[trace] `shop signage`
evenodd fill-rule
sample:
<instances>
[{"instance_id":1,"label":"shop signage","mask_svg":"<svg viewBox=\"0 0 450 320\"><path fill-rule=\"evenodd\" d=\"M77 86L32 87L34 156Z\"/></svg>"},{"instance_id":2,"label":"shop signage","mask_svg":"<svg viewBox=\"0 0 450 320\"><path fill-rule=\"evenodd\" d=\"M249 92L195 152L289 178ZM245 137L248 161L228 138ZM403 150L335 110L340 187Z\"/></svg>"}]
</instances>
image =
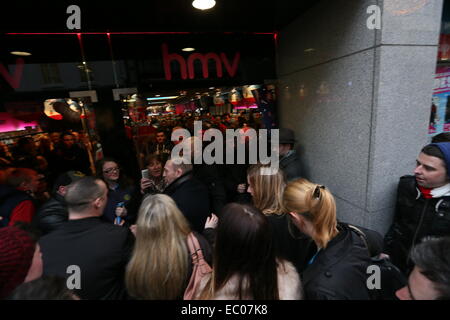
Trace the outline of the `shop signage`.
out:
<instances>
[{"instance_id":1,"label":"shop signage","mask_svg":"<svg viewBox=\"0 0 450 320\"><path fill-rule=\"evenodd\" d=\"M0 73L2 76L8 83L12 88L16 89L20 87L20 84L23 72L24 66L24 61L22 58L18 58L17 60L16 58L16 64L13 76L9 72L4 66L1 62L0 65Z\"/></svg>"},{"instance_id":2,"label":"shop signage","mask_svg":"<svg viewBox=\"0 0 450 320\"><path fill-rule=\"evenodd\" d=\"M182 79L184 80L188 78L194 80L195 76L194 64L195 60L201 61L203 78L209 78L208 60L214 60L216 65L217 78L223 78L223 65L230 77L235 77L238 67L240 59L240 52L236 53L231 64L224 52L218 54L212 52L204 54L198 53L194 53L189 56L186 61L181 55L174 53L169 53L167 44L162 44L162 52L165 75L166 80L171 80L172 78L171 62L174 61L178 62Z\"/></svg>"}]
</instances>

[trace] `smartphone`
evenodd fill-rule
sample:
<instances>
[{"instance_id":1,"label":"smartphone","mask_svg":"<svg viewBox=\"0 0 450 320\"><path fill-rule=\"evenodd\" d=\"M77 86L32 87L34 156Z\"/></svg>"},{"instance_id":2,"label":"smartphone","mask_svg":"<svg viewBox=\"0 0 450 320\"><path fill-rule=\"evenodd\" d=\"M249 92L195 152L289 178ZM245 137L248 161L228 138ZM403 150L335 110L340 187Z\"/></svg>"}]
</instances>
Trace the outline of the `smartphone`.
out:
<instances>
[{"instance_id":1,"label":"smartphone","mask_svg":"<svg viewBox=\"0 0 450 320\"><path fill-rule=\"evenodd\" d=\"M141 170L142 178L150 179L149 178L149 170L147 169L143 169L145 170Z\"/></svg>"},{"instance_id":2,"label":"smartphone","mask_svg":"<svg viewBox=\"0 0 450 320\"><path fill-rule=\"evenodd\" d=\"M115 223L118 224L120 224L122 219L120 216L117 216L115 219ZM116 207L124 207L124 202L119 202L121 203L117 203Z\"/></svg>"}]
</instances>

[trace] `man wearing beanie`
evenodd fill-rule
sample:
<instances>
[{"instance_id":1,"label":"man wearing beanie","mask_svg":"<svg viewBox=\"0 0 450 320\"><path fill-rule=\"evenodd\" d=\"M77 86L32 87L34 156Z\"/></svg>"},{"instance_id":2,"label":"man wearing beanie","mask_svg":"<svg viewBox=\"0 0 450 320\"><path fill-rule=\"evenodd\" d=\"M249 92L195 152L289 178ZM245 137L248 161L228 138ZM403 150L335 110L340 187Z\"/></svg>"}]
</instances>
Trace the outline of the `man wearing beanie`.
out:
<instances>
[{"instance_id":1,"label":"man wearing beanie","mask_svg":"<svg viewBox=\"0 0 450 320\"><path fill-rule=\"evenodd\" d=\"M22 283L31 281L39 278L42 274L42 259L39 245L35 242L27 232L16 227L5 227L0 229L0 300L7 298L14 289Z\"/></svg>"},{"instance_id":2,"label":"man wearing beanie","mask_svg":"<svg viewBox=\"0 0 450 320\"><path fill-rule=\"evenodd\" d=\"M385 245L384 252L389 255L393 263L397 266L406 274L412 269L413 265L409 257L411 249L425 237L432 236L450 236L450 142L429 144L423 148L416 161L416 167L414 171L414 176L410 175L401 177L398 187L397 193L396 210L393 222L385 237Z\"/></svg>"}]
</instances>

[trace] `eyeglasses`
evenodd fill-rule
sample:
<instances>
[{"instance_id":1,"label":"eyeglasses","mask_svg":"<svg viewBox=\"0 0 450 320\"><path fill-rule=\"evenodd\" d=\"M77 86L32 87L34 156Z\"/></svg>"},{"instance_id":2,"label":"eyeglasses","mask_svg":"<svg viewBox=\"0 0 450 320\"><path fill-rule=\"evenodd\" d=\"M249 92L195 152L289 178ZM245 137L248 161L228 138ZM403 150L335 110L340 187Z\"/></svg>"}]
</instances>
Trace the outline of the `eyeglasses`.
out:
<instances>
[{"instance_id":1,"label":"eyeglasses","mask_svg":"<svg viewBox=\"0 0 450 320\"><path fill-rule=\"evenodd\" d=\"M113 171L118 172L119 172L120 168L118 167L112 167L114 168L109 168L103 171L103 173L108 174L112 173Z\"/></svg>"}]
</instances>

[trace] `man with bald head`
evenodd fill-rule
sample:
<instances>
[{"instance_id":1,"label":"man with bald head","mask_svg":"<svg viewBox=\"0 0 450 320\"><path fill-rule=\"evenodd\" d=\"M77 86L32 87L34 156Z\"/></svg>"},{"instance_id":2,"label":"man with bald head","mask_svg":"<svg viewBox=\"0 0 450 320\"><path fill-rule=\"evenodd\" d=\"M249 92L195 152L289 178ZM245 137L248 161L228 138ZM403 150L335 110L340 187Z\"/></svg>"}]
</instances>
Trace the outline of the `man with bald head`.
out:
<instances>
[{"instance_id":1,"label":"man with bald head","mask_svg":"<svg viewBox=\"0 0 450 320\"><path fill-rule=\"evenodd\" d=\"M183 158L170 158L165 164L163 176L167 184L167 188L163 192L172 198L190 223L192 229L200 233L203 231L206 220L210 213L210 206L208 188L196 178L194 176L192 164L183 163Z\"/></svg>"},{"instance_id":2,"label":"man with bald head","mask_svg":"<svg viewBox=\"0 0 450 320\"><path fill-rule=\"evenodd\" d=\"M91 299L96 300L110 299L114 300L126 298L124 279L125 268L129 260L134 242L134 237L128 228L125 228L101 221L100 218L106 205L108 189L103 181L90 177L85 177L70 185L66 191L65 200L67 204L69 215L69 220L54 231L43 237L40 241L44 264L44 274L68 278L68 282L75 284L76 294L82 299Z\"/></svg>"}]
</instances>

